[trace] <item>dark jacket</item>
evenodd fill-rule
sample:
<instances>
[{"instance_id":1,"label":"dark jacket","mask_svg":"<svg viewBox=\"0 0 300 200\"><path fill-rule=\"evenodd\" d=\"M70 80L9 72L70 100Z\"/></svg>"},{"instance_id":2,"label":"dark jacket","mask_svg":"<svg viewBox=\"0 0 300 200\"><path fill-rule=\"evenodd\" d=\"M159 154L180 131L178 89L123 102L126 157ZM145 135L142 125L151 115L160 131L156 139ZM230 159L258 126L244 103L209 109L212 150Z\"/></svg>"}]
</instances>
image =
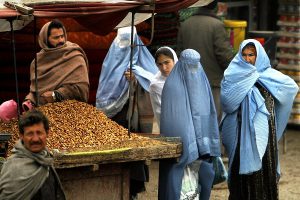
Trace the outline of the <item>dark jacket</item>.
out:
<instances>
[{"instance_id":1,"label":"dark jacket","mask_svg":"<svg viewBox=\"0 0 300 200\"><path fill-rule=\"evenodd\" d=\"M199 13L189 18L180 24L180 27L178 37L178 50L181 51L190 48L195 50L199 52L201 56L201 60L200 61L209 80L211 86L215 86L219 87L222 79L224 70L225 70L234 56L233 50L230 45L230 41L225 28L224 23L220 20L213 14L211 10L203 9L199 9Z\"/></svg>"},{"instance_id":2,"label":"dark jacket","mask_svg":"<svg viewBox=\"0 0 300 200\"><path fill-rule=\"evenodd\" d=\"M48 179L46 179L44 183L38 191L33 197L31 200L65 200L65 196L64 193L61 188L58 179L57 181L57 176L53 169L51 168L50 167Z\"/></svg>"}]
</instances>

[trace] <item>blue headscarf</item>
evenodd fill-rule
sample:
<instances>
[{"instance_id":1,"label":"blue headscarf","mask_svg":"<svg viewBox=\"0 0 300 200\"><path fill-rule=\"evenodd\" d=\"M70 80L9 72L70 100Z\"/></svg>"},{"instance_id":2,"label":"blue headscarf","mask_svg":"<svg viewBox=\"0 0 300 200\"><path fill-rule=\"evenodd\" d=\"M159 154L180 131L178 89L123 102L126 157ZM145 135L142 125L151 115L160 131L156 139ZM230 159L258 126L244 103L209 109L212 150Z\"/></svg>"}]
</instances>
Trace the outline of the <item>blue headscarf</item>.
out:
<instances>
[{"instance_id":1,"label":"blue headscarf","mask_svg":"<svg viewBox=\"0 0 300 200\"><path fill-rule=\"evenodd\" d=\"M96 107L100 109L105 112L108 117L112 117L118 113L123 107L126 103L129 97L129 83L124 76L124 72L130 68L130 59L131 27L126 27L118 29L118 33L111 46L103 62L102 68L100 76L99 83L96 96ZM154 58L144 45L136 33L135 27L134 29L134 40L133 44L136 45L134 49L133 55L132 70L139 84L147 91L149 91L149 86L151 81L158 70L156 66Z\"/></svg>"},{"instance_id":2,"label":"blue headscarf","mask_svg":"<svg viewBox=\"0 0 300 200\"><path fill-rule=\"evenodd\" d=\"M270 92L274 99L275 103L275 120L277 141L280 139L286 126L295 96L299 89L295 82L291 78L272 68L271 69L270 61L262 45L257 41L249 38L241 43L239 51L231 62L229 66L224 73L224 77L221 83L221 102L224 113L221 125L222 141L229 155L229 172L233 160L238 138L238 122L237 115L239 107L241 107L241 127L240 150L240 165L239 174L248 174L260 170L262 166L262 158L266 149L268 141L269 127L268 120L270 115L266 107L264 99L257 88L254 84L257 82ZM257 54L255 66L245 61L242 56L242 50L248 43L253 43L256 49Z\"/></svg>"},{"instance_id":3,"label":"blue headscarf","mask_svg":"<svg viewBox=\"0 0 300 200\"><path fill-rule=\"evenodd\" d=\"M183 144L183 152L178 163L162 165L160 167L160 180L159 193L160 199L179 199L184 167L204 155L215 156L220 156L220 147L218 125L217 116L213 98L208 80L204 71L200 63L200 57L199 53L191 49L187 49L182 52L178 61L171 72L166 81L162 92L162 96L160 133L164 136L181 137Z\"/></svg>"}]
</instances>

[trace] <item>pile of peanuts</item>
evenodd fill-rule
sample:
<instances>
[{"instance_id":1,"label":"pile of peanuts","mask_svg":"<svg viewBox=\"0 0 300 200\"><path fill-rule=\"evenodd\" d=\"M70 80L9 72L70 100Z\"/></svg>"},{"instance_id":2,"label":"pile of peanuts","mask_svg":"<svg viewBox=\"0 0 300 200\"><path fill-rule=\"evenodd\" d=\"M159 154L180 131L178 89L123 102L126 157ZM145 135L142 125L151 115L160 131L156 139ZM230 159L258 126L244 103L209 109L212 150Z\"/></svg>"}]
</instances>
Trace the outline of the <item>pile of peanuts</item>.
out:
<instances>
[{"instance_id":1,"label":"pile of peanuts","mask_svg":"<svg viewBox=\"0 0 300 200\"><path fill-rule=\"evenodd\" d=\"M108 150L122 148L143 147L157 145L163 145L164 142L145 137L132 133L131 133L129 137L128 130L110 119L102 112L92 105L74 100L66 100L66 101L47 104L38 108L40 110L48 117L50 125L50 129L47 141L47 147L51 150L56 149L60 151L77 151L90 149L91 150ZM14 144L19 138L18 121L15 119L7 123L0 122L0 133L11 133L13 135L9 143L9 152L10 152Z\"/></svg>"}]
</instances>

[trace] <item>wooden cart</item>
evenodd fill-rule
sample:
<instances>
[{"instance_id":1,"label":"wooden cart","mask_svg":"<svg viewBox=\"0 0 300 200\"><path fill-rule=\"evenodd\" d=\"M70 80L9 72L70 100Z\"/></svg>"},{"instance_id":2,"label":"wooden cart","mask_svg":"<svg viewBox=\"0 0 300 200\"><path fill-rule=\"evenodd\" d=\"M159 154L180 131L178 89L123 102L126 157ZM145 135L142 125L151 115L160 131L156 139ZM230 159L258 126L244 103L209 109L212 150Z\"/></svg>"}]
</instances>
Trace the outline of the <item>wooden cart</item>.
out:
<instances>
[{"instance_id":1,"label":"wooden cart","mask_svg":"<svg viewBox=\"0 0 300 200\"><path fill-rule=\"evenodd\" d=\"M148 165L151 165L153 160L168 159L176 159L182 154L182 144L180 138L169 138L158 136L152 138L157 140L164 141L164 144L149 147L116 149L112 150L102 151L78 152L58 153L54 153L55 167L60 177L68 200L129 200L130 166L135 162L144 162ZM149 175L151 177L151 171Z\"/></svg>"}]
</instances>

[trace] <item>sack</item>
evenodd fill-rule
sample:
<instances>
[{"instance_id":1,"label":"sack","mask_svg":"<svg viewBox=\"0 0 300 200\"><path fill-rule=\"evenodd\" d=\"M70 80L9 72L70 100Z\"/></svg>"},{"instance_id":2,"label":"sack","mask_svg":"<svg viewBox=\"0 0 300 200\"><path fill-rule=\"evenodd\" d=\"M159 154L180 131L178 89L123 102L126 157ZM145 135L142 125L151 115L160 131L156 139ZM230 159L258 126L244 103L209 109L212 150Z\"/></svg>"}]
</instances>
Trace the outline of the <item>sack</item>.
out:
<instances>
[{"instance_id":1,"label":"sack","mask_svg":"<svg viewBox=\"0 0 300 200\"><path fill-rule=\"evenodd\" d=\"M197 160L188 165L184 169L184 174L182 180L182 184L181 191L180 200L199 200L199 196L200 190L198 182L198 177L199 177L198 173L200 165L200 162L201 161Z\"/></svg>"},{"instance_id":2,"label":"sack","mask_svg":"<svg viewBox=\"0 0 300 200\"><path fill-rule=\"evenodd\" d=\"M214 157L212 158L213 166L215 171L215 175L214 179L213 184L214 185L221 183L225 181L227 181L228 177L228 174L223 162L221 158L222 157Z\"/></svg>"},{"instance_id":3,"label":"sack","mask_svg":"<svg viewBox=\"0 0 300 200\"><path fill-rule=\"evenodd\" d=\"M0 118L2 121L7 123L8 122L12 119L15 118L17 118L18 114L17 109L17 103L13 100L9 100L4 102L0 105Z\"/></svg>"}]
</instances>

